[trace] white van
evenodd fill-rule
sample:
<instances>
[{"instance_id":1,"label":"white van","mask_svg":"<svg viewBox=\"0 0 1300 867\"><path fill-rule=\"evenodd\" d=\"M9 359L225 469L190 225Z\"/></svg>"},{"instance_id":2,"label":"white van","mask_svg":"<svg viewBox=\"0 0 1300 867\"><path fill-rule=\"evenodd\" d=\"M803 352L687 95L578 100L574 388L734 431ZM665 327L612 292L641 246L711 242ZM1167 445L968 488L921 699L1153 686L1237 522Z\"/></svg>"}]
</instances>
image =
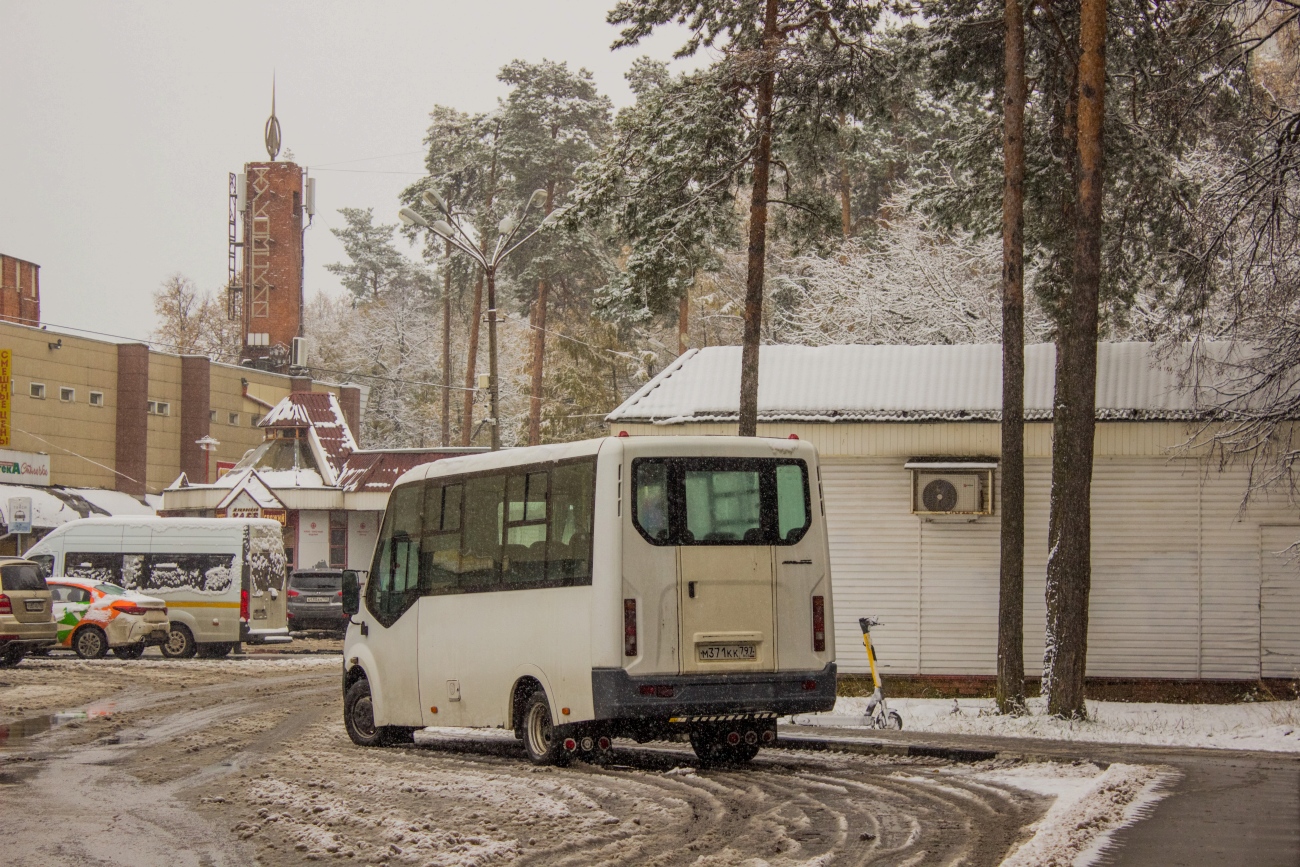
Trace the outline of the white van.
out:
<instances>
[{"instance_id":1,"label":"white van","mask_svg":"<svg viewBox=\"0 0 1300 867\"><path fill-rule=\"evenodd\" d=\"M615 437L445 459L410 470L398 480L390 497L363 600L356 571L344 572L343 607L353 616L344 645L345 724L354 743L379 746L410 739L420 725L513 728L532 760L544 764L607 748L614 736L645 740L676 734L687 737L705 762L744 762L774 740L779 715L829 710L836 695L829 558L816 452L808 442L738 437Z\"/></svg>"},{"instance_id":2,"label":"white van","mask_svg":"<svg viewBox=\"0 0 1300 867\"><path fill-rule=\"evenodd\" d=\"M286 614L286 563L280 524L267 519L124 517L98 517L72 521L54 530L26 552L28 558L42 564L48 575L93 578L163 598L167 603L171 634L161 650L167 657L227 656L238 643L290 642Z\"/></svg>"}]
</instances>

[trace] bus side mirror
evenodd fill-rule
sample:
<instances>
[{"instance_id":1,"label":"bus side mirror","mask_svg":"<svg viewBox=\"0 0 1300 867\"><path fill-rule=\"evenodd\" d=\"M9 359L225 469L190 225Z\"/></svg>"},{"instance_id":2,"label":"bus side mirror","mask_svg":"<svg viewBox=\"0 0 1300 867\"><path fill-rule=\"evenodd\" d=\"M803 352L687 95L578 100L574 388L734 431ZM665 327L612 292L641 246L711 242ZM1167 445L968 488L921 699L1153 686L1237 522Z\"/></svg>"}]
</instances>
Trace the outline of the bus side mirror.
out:
<instances>
[{"instance_id":1,"label":"bus side mirror","mask_svg":"<svg viewBox=\"0 0 1300 867\"><path fill-rule=\"evenodd\" d=\"M359 612L360 604L360 587L358 573L354 570L345 570L342 574L342 605L345 614L350 618Z\"/></svg>"}]
</instances>

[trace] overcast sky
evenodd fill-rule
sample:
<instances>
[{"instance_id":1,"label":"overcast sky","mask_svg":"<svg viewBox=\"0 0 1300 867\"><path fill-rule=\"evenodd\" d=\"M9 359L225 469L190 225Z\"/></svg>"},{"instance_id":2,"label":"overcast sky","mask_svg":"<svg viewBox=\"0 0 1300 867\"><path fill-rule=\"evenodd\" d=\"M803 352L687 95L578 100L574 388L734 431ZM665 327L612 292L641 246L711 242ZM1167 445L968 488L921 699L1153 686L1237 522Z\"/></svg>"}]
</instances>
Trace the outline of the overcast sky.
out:
<instances>
[{"instance_id":1,"label":"overcast sky","mask_svg":"<svg viewBox=\"0 0 1300 867\"><path fill-rule=\"evenodd\" d=\"M274 70L284 147L317 178L317 215L306 241L306 294L344 291L323 266L345 257L329 229L341 226L340 207L374 207L377 220L396 224L397 192L422 173L422 142L431 106L442 103L467 111L490 110L505 91L494 76L511 59L564 61L591 70L601 90L622 106L631 99L622 75L636 57L646 54L665 59L683 42L680 32L657 36L636 49L608 50L617 32L603 21L612 0L505 0L398 2L79 2L0 0L0 252L40 264L43 321L143 339L153 327L152 293L168 274L182 272L204 288L218 290L226 284L228 173L266 158L263 136Z\"/></svg>"}]
</instances>

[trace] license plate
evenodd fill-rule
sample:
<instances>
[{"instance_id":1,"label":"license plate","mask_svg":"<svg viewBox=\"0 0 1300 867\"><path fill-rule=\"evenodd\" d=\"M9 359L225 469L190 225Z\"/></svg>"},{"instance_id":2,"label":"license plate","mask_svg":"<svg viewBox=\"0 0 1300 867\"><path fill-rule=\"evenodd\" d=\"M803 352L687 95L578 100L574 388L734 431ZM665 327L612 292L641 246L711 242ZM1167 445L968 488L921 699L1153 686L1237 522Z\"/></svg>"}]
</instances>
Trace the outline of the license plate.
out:
<instances>
[{"instance_id":1,"label":"license plate","mask_svg":"<svg viewBox=\"0 0 1300 867\"><path fill-rule=\"evenodd\" d=\"M698 647L698 660L703 661L752 660L757 659L757 646L753 644L728 644L726 645L704 645Z\"/></svg>"},{"instance_id":2,"label":"license plate","mask_svg":"<svg viewBox=\"0 0 1300 867\"><path fill-rule=\"evenodd\" d=\"M43 610L44 606L43 600L25 600L25 609L30 612L37 612Z\"/></svg>"},{"instance_id":3,"label":"license plate","mask_svg":"<svg viewBox=\"0 0 1300 867\"><path fill-rule=\"evenodd\" d=\"M309 603L327 603L331 601L331 597L306 597L302 601Z\"/></svg>"},{"instance_id":4,"label":"license plate","mask_svg":"<svg viewBox=\"0 0 1300 867\"><path fill-rule=\"evenodd\" d=\"M266 619L267 615L265 609L254 609L252 612L252 619L262 620Z\"/></svg>"}]
</instances>

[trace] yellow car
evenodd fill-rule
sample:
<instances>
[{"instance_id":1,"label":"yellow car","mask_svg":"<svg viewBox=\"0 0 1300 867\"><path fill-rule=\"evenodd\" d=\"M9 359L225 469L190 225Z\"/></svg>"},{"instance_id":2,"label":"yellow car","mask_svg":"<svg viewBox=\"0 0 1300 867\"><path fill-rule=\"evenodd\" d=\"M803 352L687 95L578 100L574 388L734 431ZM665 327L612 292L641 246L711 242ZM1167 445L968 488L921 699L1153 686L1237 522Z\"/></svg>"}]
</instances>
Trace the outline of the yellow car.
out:
<instances>
[{"instance_id":1,"label":"yellow car","mask_svg":"<svg viewBox=\"0 0 1300 867\"><path fill-rule=\"evenodd\" d=\"M51 595L40 564L18 558L0 558L0 668L16 666L28 652L53 645L56 641L57 627L52 616Z\"/></svg>"}]
</instances>

